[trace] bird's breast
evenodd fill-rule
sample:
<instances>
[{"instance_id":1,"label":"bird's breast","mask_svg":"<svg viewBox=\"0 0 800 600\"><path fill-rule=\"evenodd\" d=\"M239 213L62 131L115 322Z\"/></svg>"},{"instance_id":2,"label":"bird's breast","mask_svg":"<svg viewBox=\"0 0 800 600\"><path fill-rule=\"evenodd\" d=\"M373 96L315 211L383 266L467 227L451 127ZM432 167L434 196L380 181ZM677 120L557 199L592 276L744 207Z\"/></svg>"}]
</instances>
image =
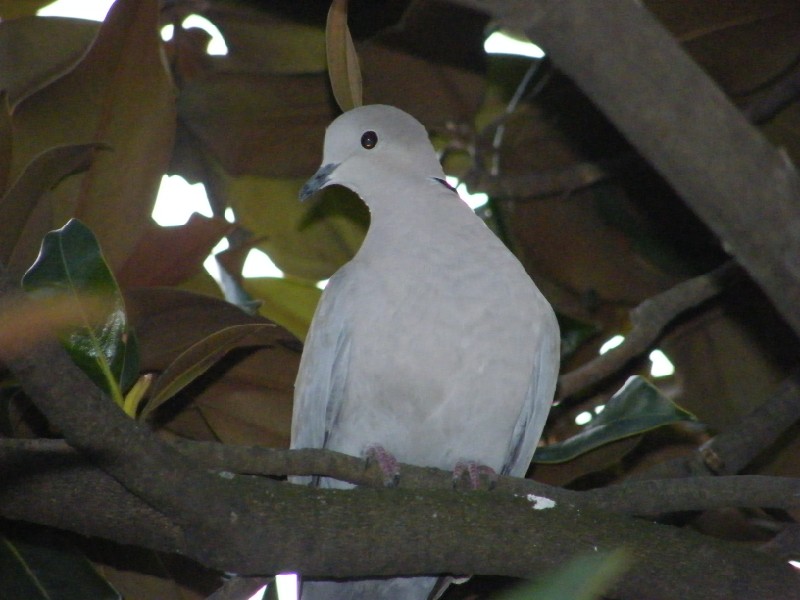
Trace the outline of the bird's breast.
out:
<instances>
[{"instance_id":1,"label":"bird's breast","mask_svg":"<svg viewBox=\"0 0 800 600\"><path fill-rule=\"evenodd\" d=\"M544 299L512 256L487 257L462 248L455 256L448 247L437 250L418 246L376 268L376 264L364 265L364 272L350 299L354 320L350 337L350 371L336 426L330 433L328 448L359 455L367 444L381 444L403 462L448 468L461 459L479 460L499 470L526 396L533 368L537 315Z\"/></svg>"}]
</instances>

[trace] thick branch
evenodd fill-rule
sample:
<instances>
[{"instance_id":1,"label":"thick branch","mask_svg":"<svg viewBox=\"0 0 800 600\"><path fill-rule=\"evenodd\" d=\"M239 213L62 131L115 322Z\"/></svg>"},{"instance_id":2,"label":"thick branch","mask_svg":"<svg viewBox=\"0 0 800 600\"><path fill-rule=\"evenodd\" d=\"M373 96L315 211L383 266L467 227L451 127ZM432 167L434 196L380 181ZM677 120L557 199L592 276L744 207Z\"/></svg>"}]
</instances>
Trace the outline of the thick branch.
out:
<instances>
[{"instance_id":1,"label":"thick branch","mask_svg":"<svg viewBox=\"0 0 800 600\"><path fill-rule=\"evenodd\" d=\"M217 546L231 553L227 560L242 556L249 549L236 547L238 542L248 539L236 534L236 527L253 528L260 524L247 522L249 514L241 498L230 490L223 480L198 468L140 424L129 418L76 367L52 334L33 341L33 350L0 348L0 356L5 366L14 373L23 389L52 425L61 431L69 444L79 450L124 487L168 518L174 526L178 526L186 544L180 544L194 558L206 563L206 552ZM0 267L0 298L11 304L22 304L28 300ZM13 312L0 310L0 332L12 324Z\"/></svg>"},{"instance_id":2,"label":"thick branch","mask_svg":"<svg viewBox=\"0 0 800 600\"><path fill-rule=\"evenodd\" d=\"M493 483L496 494L524 496L531 493L578 506L626 515L648 516L677 511L700 510L724 507L754 507L793 509L800 507L800 481L791 478L755 476L701 477L683 480L630 482L583 492L564 489L525 479L501 476ZM178 441L175 445L186 457L210 470L243 475L281 476L290 474L330 476L359 485L377 488L383 487L384 475L374 463L368 467L364 460L332 451L311 449L287 451L258 447L233 446L206 442ZM5 464L54 464L58 461L76 467L81 466L80 455L60 440L28 440L0 439L0 460ZM446 491L453 489L452 472L402 464L400 486L409 489ZM82 471L76 478L95 476Z\"/></svg>"},{"instance_id":3,"label":"thick branch","mask_svg":"<svg viewBox=\"0 0 800 600\"><path fill-rule=\"evenodd\" d=\"M557 499L554 508L542 508L536 498L497 491L461 493L450 490L381 489L319 490L232 475L224 478L231 491L245 497L250 517L261 526L247 530L233 526L237 534L252 539L251 555L233 561L225 546L228 535L208 551L209 566L236 572L266 574L292 569L310 576L358 576L452 572L532 577L554 568L578 553L628 548L638 560L615 589L616 598L651 598L724 599L740 596L740 589L748 589L747 598L798 598L800 577L784 562L735 545L709 539L688 531L641 521ZM33 463L0 451L0 467L5 474L14 467L13 484L0 487L0 514L8 518L27 520L160 550L188 551L182 536L158 513L97 468L64 462L71 451L56 448L55 457ZM652 487L645 492L656 495L661 491Z\"/></svg>"},{"instance_id":4,"label":"thick branch","mask_svg":"<svg viewBox=\"0 0 800 600\"><path fill-rule=\"evenodd\" d=\"M641 2L626 0L598 4L581 0L455 0L460 3L489 13L503 24L526 31L575 82L641 153L668 181L698 216L720 237L738 261L760 285L795 332L800 333L800 185L797 172L785 154L774 148L681 48L677 41L660 25Z\"/></svg>"}]
</instances>

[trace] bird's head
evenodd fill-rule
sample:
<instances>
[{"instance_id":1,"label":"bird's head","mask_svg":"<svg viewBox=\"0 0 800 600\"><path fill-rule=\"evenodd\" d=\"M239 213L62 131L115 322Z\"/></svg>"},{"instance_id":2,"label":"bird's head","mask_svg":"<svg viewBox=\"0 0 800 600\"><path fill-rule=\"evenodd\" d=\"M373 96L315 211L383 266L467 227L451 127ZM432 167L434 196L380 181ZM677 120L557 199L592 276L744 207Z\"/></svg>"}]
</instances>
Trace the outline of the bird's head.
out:
<instances>
[{"instance_id":1,"label":"bird's head","mask_svg":"<svg viewBox=\"0 0 800 600\"><path fill-rule=\"evenodd\" d=\"M388 173L396 173L399 177L416 179L444 178L444 173L424 127L413 117L397 108L385 105L367 105L346 112L333 121L326 131L322 166L301 189L300 197L303 201L327 185L338 184L348 188L365 198L367 185L381 185L381 180L386 181Z\"/></svg>"}]
</instances>

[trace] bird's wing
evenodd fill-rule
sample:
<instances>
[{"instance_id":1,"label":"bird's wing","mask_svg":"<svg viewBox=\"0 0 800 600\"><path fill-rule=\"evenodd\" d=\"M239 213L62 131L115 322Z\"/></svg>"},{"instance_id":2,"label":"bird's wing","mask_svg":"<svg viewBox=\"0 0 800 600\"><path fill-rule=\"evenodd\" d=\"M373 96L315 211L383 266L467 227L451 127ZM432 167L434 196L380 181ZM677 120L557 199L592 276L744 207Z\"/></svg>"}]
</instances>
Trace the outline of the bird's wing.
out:
<instances>
[{"instance_id":1,"label":"bird's wing","mask_svg":"<svg viewBox=\"0 0 800 600\"><path fill-rule=\"evenodd\" d=\"M342 289L348 286L346 266L332 277L317 307L305 344L295 385L291 440L291 448L324 448L328 433L340 409L347 378L349 358L351 311L347 301L348 294ZM310 477L291 479L297 483L309 483Z\"/></svg>"},{"instance_id":2,"label":"bird's wing","mask_svg":"<svg viewBox=\"0 0 800 600\"><path fill-rule=\"evenodd\" d=\"M538 337L540 343L533 368L525 403L522 408L509 444L508 459L502 470L503 474L519 477L524 477L541 436L554 394L559 370L560 356L560 336L558 324L551 307L545 302L542 307L540 318L541 330Z\"/></svg>"}]
</instances>

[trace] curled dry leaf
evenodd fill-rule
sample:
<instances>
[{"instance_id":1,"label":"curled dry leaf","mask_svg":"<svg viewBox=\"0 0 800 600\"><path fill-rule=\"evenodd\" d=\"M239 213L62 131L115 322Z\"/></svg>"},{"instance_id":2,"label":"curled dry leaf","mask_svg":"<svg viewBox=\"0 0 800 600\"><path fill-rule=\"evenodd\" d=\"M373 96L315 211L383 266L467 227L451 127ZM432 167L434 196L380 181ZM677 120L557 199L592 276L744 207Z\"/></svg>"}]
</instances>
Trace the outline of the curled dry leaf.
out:
<instances>
[{"instance_id":1,"label":"curled dry leaf","mask_svg":"<svg viewBox=\"0 0 800 600\"><path fill-rule=\"evenodd\" d=\"M342 110L346 111L362 105L362 81L359 63L355 48L347 23L347 0L333 0L328 13L326 28L326 48L329 74L332 90L337 103Z\"/></svg>"}]
</instances>

